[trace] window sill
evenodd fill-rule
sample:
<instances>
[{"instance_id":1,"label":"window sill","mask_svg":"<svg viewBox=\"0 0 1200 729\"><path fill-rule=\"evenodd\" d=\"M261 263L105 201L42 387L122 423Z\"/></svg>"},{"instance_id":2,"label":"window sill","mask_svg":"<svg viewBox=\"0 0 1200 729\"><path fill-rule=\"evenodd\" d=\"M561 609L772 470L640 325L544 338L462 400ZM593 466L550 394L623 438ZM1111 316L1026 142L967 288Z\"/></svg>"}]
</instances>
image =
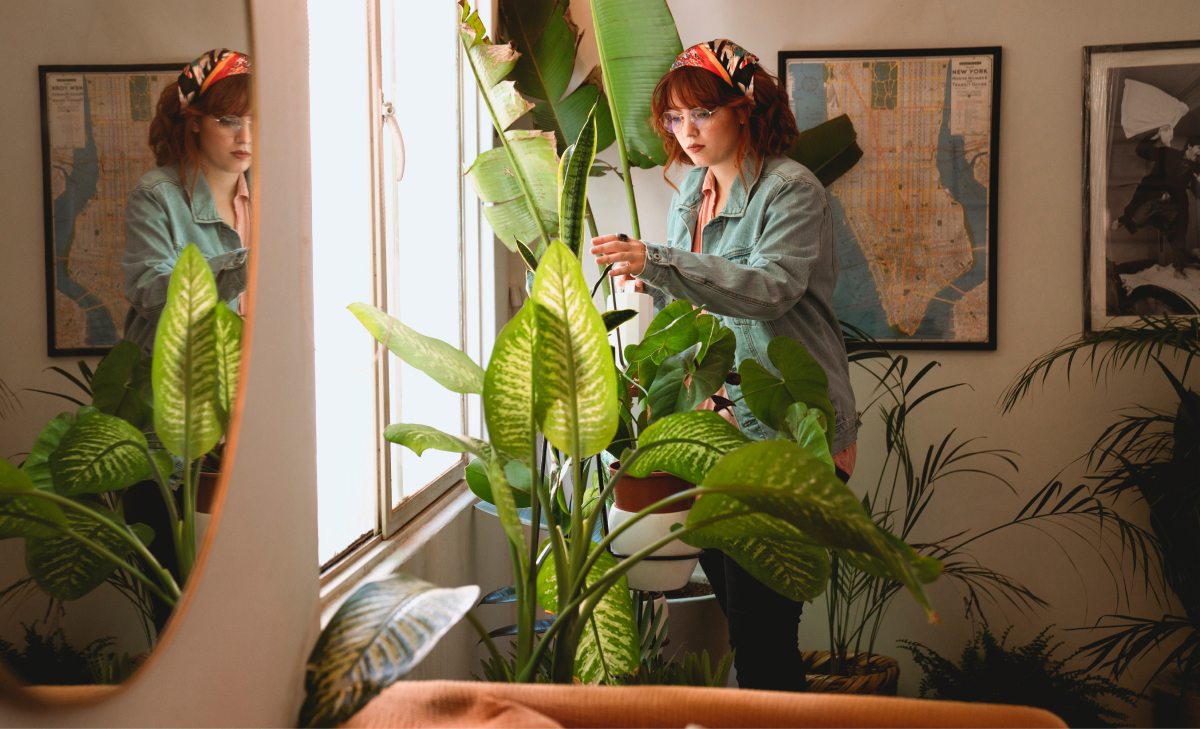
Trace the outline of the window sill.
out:
<instances>
[{"instance_id":1,"label":"window sill","mask_svg":"<svg viewBox=\"0 0 1200 729\"><path fill-rule=\"evenodd\" d=\"M360 585L389 576L451 521L479 500L461 479L425 508L389 538L375 537L362 545L321 576L319 592L320 623L323 628L348 596Z\"/></svg>"}]
</instances>

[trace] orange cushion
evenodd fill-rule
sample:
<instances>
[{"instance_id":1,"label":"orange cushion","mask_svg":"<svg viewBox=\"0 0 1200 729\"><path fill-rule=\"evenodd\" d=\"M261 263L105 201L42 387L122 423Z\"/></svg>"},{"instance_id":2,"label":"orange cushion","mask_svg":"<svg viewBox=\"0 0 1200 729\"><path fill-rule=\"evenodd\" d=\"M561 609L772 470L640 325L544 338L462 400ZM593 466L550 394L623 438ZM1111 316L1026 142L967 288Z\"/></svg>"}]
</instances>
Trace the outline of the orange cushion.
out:
<instances>
[{"instance_id":1,"label":"orange cushion","mask_svg":"<svg viewBox=\"0 0 1200 729\"><path fill-rule=\"evenodd\" d=\"M1056 715L1044 710L1027 707L870 696L678 687L613 687L553 685L530 685L445 681L401 681L385 690L344 725L348 727L511 727L684 727L692 723L711 728L729 727L1066 727Z\"/></svg>"}]
</instances>

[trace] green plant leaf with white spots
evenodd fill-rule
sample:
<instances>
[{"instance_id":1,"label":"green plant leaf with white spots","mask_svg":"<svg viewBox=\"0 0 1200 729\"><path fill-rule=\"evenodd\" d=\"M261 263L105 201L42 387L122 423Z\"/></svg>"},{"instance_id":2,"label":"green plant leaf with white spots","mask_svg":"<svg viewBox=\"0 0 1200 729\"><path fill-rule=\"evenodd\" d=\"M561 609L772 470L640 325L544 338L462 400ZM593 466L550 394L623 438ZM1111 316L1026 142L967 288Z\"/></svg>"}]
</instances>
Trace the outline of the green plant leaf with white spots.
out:
<instances>
[{"instance_id":1,"label":"green plant leaf with white spots","mask_svg":"<svg viewBox=\"0 0 1200 729\"><path fill-rule=\"evenodd\" d=\"M527 304L506 324L497 337L484 380L483 397L484 413L491 441L499 449L521 457L533 452L537 427L534 415L533 360L534 330L535 318L532 305Z\"/></svg>"},{"instance_id":2,"label":"green plant leaf with white spots","mask_svg":"<svg viewBox=\"0 0 1200 729\"><path fill-rule=\"evenodd\" d=\"M632 672L639 664L639 637L626 577L622 576L603 596L585 625L581 626L580 640L576 656L575 674L583 683L596 683L608 677ZM558 612L556 572L553 559L547 559L539 572L537 582L539 603L550 613ZM610 553L604 552L588 573L585 582L589 586L603 579L608 571L617 567L617 561Z\"/></svg>"},{"instance_id":3,"label":"green plant leaf with white spots","mask_svg":"<svg viewBox=\"0 0 1200 729\"><path fill-rule=\"evenodd\" d=\"M59 600L76 600L96 589L117 569L118 565L72 537L64 534L46 538L27 538L25 552L26 568L43 592ZM83 513L70 509L63 511L68 526L72 531L107 550L118 559L125 560L133 549L128 542L109 527ZM87 507L119 526L124 523L120 516L96 502L89 502ZM153 531L144 525L136 524L133 528L135 535L144 543L153 539Z\"/></svg>"},{"instance_id":4,"label":"green plant leaf with white spots","mask_svg":"<svg viewBox=\"0 0 1200 729\"><path fill-rule=\"evenodd\" d=\"M33 496L22 496L21 492L32 492L38 489L28 475L5 460L0 458L0 488L6 493L0 493L0 539L23 537L52 537L60 533L53 525L66 526L67 522L59 507L51 501Z\"/></svg>"},{"instance_id":5,"label":"green plant leaf with white spots","mask_svg":"<svg viewBox=\"0 0 1200 729\"><path fill-rule=\"evenodd\" d=\"M53 491L53 478L49 460L51 455L59 446L62 439L75 423L76 417L75 413L65 412L46 424L36 439L21 469L31 480L36 488L46 491Z\"/></svg>"},{"instance_id":6,"label":"green plant leaf with white spots","mask_svg":"<svg viewBox=\"0 0 1200 729\"><path fill-rule=\"evenodd\" d=\"M494 451L488 443L465 435L451 435L430 426L418 424L393 424L385 427L384 436L386 440L407 447L419 456L426 450L430 449L447 452L460 453L469 453L481 459L485 464L489 464L495 457Z\"/></svg>"},{"instance_id":7,"label":"green plant leaf with white spots","mask_svg":"<svg viewBox=\"0 0 1200 729\"><path fill-rule=\"evenodd\" d=\"M589 457L605 449L615 434L618 421L616 372L604 324L590 297L579 262L563 244L555 241L543 256L534 279L531 298L535 308L534 368L535 416L547 440L570 456L581 459Z\"/></svg>"},{"instance_id":8,"label":"green plant leaf with white spots","mask_svg":"<svg viewBox=\"0 0 1200 729\"><path fill-rule=\"evenodd\" d=\"M155 337L152 376L155 401L154 424L159 438L168 450L187 461L197 459L212 449L223 435L217 388L217 361L215 312L218 302L215 280L206 260L194 245L189 244L180 256L171 275L167 302L160 319Z\"/></svg>"},{"instance_id":9,"label":"green plant leaf with white spots","mask_svg":"<svg viewBox=\"0 0 1200 729\"><path fill-rule=\"evenodd\" d=\"M373 337L390 351L408 364L429 376L441 385L454 392L482 394L484 386L484 370L461 351L443 341L420 334L376 307L358 302L347 307L367 329Z\"/></svg>"},{"instance_id":10,"label":"green plant leaf with white spots","mask_svg":"<svg viewBox=\"0 0 1200 729\"><path fill-rule=\"evenodd\" d=\"M633 477L644 477L655 471L667 471L691 483L701 483L710 469L727 454L752 441L714 411L690 411L670 415L658 421L645 430L639 438L639 448L646 449L627 471ZM696 442L686 443L672 443L649 449L645 448L661 440L686 439Z\"/></svg>"},{"instance_id":11,"label":"green plant leaf with white spots","mask_svg":"<svg viewBox=\"0 0 1200 729\"><path fill-rule=\"evenodd\" d=\"M146 456L147 442L145 436L123 419L102 413L91 413L80 417L64 436L56 450L50 455L49 462L54 490L60 494L69 496L113 491L126 488L150 476L151 468Z\"/></svg>"},{"instance_id":12,"label":"green plant leaf with white spots","mask_svg":"<svg viewBox=\"0 0 1200 729\"><path fill-rule=\"evenodd\" d=\"M216 371L218 409L223 427L227 427L233 406L236 401L240 365L243 322L240 316L224 305L216 307L215 330L217 373Z\"/></svg>"}]
</instances>

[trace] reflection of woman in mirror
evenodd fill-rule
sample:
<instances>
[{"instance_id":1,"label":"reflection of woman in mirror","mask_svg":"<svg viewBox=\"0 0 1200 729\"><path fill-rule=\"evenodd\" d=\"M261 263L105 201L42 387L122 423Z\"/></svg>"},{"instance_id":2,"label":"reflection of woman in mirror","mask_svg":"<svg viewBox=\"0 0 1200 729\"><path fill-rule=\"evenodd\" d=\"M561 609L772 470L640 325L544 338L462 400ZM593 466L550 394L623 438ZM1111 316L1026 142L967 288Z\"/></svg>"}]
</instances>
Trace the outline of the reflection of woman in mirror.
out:
<instances>
[{"instance_id":1,"label":"reflection of woman in mirror","mask_svg":"<svg viewBox=\"0 0 1200 729\"><path fill-rule=\"evenodd\" d=\"M147 354L152 350L157 323L165 304L169 283L176 260L186 245L195 244L207 259L217 281L218 295L237 311L239 296L245 292L250 210L249 192L245 176L251 162L249 58L245 55L222 48L210 51L186 66L176 82L163 89L150 129L149 142L159 167L143 176L131 192L126 209L126 238L122 263L125 275L125 295L131 306L125 322L125 338L139 344Z\"/></svg>"}]
</instances>

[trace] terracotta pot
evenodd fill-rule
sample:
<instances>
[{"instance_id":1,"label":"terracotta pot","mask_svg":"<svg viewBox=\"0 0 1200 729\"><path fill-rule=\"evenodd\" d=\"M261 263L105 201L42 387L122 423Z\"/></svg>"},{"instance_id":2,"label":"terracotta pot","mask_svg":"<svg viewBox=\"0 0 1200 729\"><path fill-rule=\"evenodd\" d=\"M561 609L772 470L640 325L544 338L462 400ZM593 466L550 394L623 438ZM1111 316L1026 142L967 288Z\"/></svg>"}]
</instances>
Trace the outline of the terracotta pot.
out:
<instances>
[{"instance_id":1,"label":"terracotta pot","mask_svg":"<svg viewBox=\"0 0 1200 729\"><path fill-rule=\"evenodd\" d=\"M630 589L646 591L663 591L679 589L687 583L694 569L701 551L679 541L674 541L657 550L630 570L627 574ZM609 512L609 529L614 529L637 513L662 499L694 487L689 482L664 472L655 472L643 479L624 475L614 488L615 503ZM672 525L685 523L694 499L690 499L667 506L644 518L613 541L611 551L620 560L639 551L670 534ZM610 475L615 473L618 463L609 467Z\"/></svg>"},{"instance_id":2,"label":"terracotta pot","mask_svg":"<svg viewBox=\"0 0 1200 729\"><path fill-rule=\"evenodd\" d=\"M220 477L220 473L200 472L197 494L196 507L196 513L210 514L215 496L218 482Z\"/></svg>"},{"instance_id":3,"label":"terracotta pot","mask_svg":"<svg viewBox=\"0 0 1200 729\"><path fill-rule=\"evenodd\" d=\"M899 667L896 659L876 653L870 655L869 664L867 653L848 651L847 660L851 665L850 676L834 676L823 673L828 667L831 655L829 651L804 651L802 655L807 675L807 688L808 692L842 693L895 696L898 688Z\"/></svg>"}]
</instances>

